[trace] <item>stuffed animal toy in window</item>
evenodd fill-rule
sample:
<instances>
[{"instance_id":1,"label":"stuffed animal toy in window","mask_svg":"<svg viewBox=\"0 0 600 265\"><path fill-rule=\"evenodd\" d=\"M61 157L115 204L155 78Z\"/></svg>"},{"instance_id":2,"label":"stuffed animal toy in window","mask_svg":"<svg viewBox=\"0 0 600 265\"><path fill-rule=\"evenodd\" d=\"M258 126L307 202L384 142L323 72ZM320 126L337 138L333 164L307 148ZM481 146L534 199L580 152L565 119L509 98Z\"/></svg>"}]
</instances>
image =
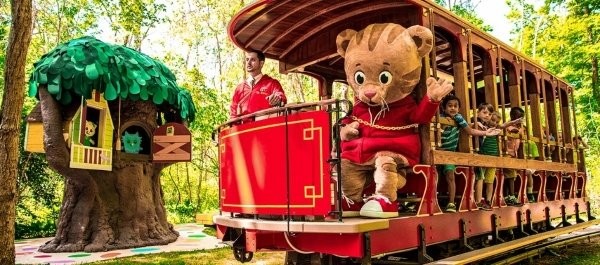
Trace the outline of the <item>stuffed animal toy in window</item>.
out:
<instances>
[{"instance_id":1,"label":"stuffed animal toy in window","mask_svg":"<svg viewBox=\"0 0 600 265\"><path fill-rule=\"evenodd\" d=\"M87 146L96 146L96 143L94 139L93 139L96 133L97 126L94 122L86 120L85 128L84 145Z\"/></svg>"},{"instance_id":2,"label":"stuffed animal toy in window","mask_svg":"<svg viewBox=\"0 0 600 265\"><path fill-rule=\"evenodd\" d=\"M131 134L126 131L123 135L122 137L123 149L126 153L135 154L139 154L139 152L143 149L141 146L142 137L141 136L140 137L138 132L133 133Z\"/></svg>"},{"instance_id":3,"label":"stuffed animal toy in window","mask_svg":"<svg viewBox=\"0 0 600 265\"><path fill-rule=\"evenodd\" d=\"M353 89L356 99L351 116L342 122L346 125L341 128L342 188L344 198L342 202L343 216L363 216L377 218L398 217L397 190L406 184L406 168L419 163L421 151L420 138L417 129L419 124L427 124L435 113L441 99L453 89L452 85L447 81L430 78L426 81L427 92L418 105L412 93L414 88L420 81L422 59L430 52L435 39L430 30L419 25L406 28L396 24L387 23L370 25L359 31L348 29L338 34L336 41L338 53L345 59L345 71L349 86ZM363 201L363 187L373 182L375 186L375 193Z\"/></svg>"}]
</instances>

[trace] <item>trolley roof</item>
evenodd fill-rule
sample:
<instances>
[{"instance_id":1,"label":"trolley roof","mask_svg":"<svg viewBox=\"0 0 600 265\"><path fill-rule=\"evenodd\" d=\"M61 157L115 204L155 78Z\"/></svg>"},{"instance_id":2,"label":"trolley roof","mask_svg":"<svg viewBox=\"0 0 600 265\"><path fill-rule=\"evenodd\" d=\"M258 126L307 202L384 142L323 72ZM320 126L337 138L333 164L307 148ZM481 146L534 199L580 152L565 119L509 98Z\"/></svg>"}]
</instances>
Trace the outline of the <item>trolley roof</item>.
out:
<instances>
[{"instance_id":1,"label":"trolley roof","mask_svg":"<svg viewBox=\"0 0 600 265\"><path fill-rule=\"evenodd\" d=\"M245 50L253 49L263 51L267 58L279 60L281 73L300 72L317 74L326 78L341 80L345 79L343 60L337 53L335 42L337 34L345 29L351 28L359 30L370 24L391 22L400 24L406 27L413 25L424 25L428 9L436 14L435 26L450 30L450 35L457 38L466 29L471 29L474 43L492 51L493 45L501 50L503 57L517 62L524 61L524 68L531 72L543 73L545 79L559 81L559 87L567 90L568 85L554 76L530 58L490 35L479 30L469 23L429 0L348 0L341 1L307 0L301 1L293 0L262 0L249 5L235 15L228 25L228 33L231 40L239 47ZM439 71L451 72L452 63L459 55L450 52L447 39L436 31L437 63ZM476 77L484 74L481 65L481 58L475 54L474 61Z\"/></svg>"}]
</instances>

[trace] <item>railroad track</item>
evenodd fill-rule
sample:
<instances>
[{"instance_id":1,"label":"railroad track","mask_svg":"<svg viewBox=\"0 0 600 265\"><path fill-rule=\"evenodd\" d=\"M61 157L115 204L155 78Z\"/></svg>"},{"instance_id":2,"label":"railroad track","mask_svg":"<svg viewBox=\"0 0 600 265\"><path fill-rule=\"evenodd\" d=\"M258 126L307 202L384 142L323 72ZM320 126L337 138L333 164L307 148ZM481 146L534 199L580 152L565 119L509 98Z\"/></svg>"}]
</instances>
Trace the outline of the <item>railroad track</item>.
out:
<instances>
[{"instance_id":1,"label":"railroad track","mask_svg":"<svg viewBox=\"0 0 600 265\"><path fill-rule=\"evenodd\" d=\"M431 265L447 265L470 264L492 264L497 265L514 264L520 261L541 255L545 251L550 248L573 243L573 242L600 235L600 220L592 220L586 222L559 228L499 244L484 248L471 251L461 254L429 263Z\"/></svg>"}]
</instances>

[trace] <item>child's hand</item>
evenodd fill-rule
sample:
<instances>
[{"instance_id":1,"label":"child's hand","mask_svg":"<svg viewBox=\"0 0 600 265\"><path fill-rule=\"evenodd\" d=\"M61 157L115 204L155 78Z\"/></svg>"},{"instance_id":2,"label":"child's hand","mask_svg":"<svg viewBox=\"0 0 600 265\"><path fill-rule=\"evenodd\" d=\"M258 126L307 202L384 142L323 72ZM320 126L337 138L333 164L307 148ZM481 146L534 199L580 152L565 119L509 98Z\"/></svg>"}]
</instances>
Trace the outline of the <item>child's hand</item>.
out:
<instances>
[{"instance_id":1,"label":"child's hand","mask_svg":"<svg viewBox=\"0 0 600 265\"><path fill-rule=\"evenodd\" d=\"M485 133L486 136L495 136L499 134L500 134L501 130L500 129L490 128L486 130Z\"/></svg>"},{"instance_id":2,"label":"child's hand","mask_svg":"<svg viewBox=\"0 0 600 265\"><path fill-rule=\"evenodd\" d=\"M358 138L359 134L358 127L359 127L359 123L355 121L349 124L348 124L340 129L340 136L341 140L345 141L349 141L353 139Z\"/></svg>"},{"instance_id":3,"label":"child's hand","mask_svg":"<svg viewBox=\"0 0 600 265\"><path fill-rule=\"evenodd\" d=\"M517 118L519 119L512 120L505 123L504 127L511 126L517 126L522 124L523 120L523 118Z\"/></svg>"}]
</instances>

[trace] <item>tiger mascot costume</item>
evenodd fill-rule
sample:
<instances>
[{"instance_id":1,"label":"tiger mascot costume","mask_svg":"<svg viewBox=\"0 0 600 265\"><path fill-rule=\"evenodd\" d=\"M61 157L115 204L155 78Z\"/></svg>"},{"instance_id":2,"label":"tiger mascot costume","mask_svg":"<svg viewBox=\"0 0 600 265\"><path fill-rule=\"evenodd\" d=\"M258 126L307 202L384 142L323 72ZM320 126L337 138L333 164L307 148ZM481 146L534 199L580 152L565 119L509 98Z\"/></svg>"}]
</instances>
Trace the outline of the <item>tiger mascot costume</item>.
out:
<instances>
[{"instance_id":1,"label":"tiger mascot costume","mask_svg":"<svg viewBox=\"0 0 600 265\"><path fill-rule=\"evenodd\" d=\"M414 88L420 81L422 58L430 52L434 41L431 31L423 26L413 26L406 29L398 24L387 23L385 24L373 24L358 32L349 28L338 34L336 41L337 51L345 60L345 71L348 83L352 88L356 98L351 117L344 119L340 134L342 140L341 157L342 169L343 217L362 216L377 218L389 218L398 216L397 190L406 184L406 168L418 163L420 158L420 138L416 128L421 124L429 123L435 113L441 99L454 88L449 82L432 78L427 79L427 93L418 105L411 94ZM375 183L375 193L364 201L362 197L365 185L371 182Z\"/></svg>"}]
</instances>

